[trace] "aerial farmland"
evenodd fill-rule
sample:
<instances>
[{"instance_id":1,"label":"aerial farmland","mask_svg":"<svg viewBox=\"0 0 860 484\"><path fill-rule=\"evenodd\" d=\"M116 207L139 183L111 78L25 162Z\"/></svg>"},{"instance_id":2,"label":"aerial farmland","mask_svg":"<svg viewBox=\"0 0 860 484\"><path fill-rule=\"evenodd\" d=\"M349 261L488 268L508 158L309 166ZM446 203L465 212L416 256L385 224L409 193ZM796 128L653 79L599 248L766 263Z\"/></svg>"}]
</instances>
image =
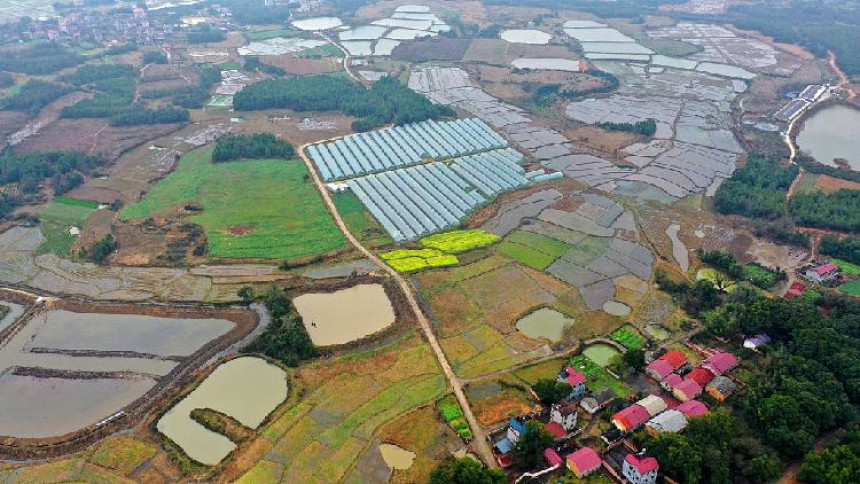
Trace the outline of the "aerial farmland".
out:
<instances>
[{"instance_id":1,"label":"aerial farmland","mask_svg":"<svg viewBox=\"0 0 860 484\"><path fill-rule=\"evenodd\" d=\"M618 2L533 0L404 1L252 0L53 3L0 2L0 483L59 482L417 483L482 482L835 482L857 469L857 363L860 268L860 177L856 170L860 19L847 1L827 2L805 17L804 9L761 1Z\"/></svg>"}]
</instances>

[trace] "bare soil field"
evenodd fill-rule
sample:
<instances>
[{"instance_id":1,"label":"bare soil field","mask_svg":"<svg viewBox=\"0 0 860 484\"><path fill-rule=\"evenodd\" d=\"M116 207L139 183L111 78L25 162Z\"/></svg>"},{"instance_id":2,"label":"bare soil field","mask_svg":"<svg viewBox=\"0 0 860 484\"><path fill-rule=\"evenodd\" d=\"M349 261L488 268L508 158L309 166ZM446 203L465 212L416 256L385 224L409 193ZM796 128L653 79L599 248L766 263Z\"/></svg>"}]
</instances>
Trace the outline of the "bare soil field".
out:
<instances>
[{"instance_id":1,"label":"bare soil field","mask_svg":"<svg viewBox=\"0 0 860 484\"><path fill-rule=\"evenodd\" d=\"M841 189L860 190L860 183L840 179L826 175L819 175L814 185L815 189L824 191L828 193L831 193Z\"/></svg>"},{"instance_id":2,"label":"bare soil field","mask_svg":"<svg viewBox=\"0 0 860 484\"><path fill-rule=\"evenodd\" d=\"M393 50L391 58L397 60L404 60L412 62L445 61L457 62L463 59L464 56L474 41L469 39L452 38L442 37L433 37L435 38L422 39L411 42L402 43Z\"/></svg>"},{"instance_id":3,"label":"bare soil field","mask_svg":"<svg viewBox=\"0 0 860 484\"><path fill-rule=\"evenodd\" d=\"M76 103L81 100L91 97L91 94L79 92L73 92L61 97L41 110L38 115L23 127L9 136L8 142L12 145L16 145L30 137L35 135L45 128L59 119L61 110L65 107Z\"/></svg>"},{"instance_id":4,"label":"bare soil field","mask_svg":"<svg viewBox=\"0 0 860 484\"><path fill-rule=\"evenodd\" d=\"M558 71L529 71L515 72L507 67L497 67L485 65L471 65L467 70L472 78L476 80L488 94L509 102L515 102L531 95L531 91L526 89L529 86L558 84L564 89L580 90L604 84L603 80L591 76L585 73L577 73Z\"/></svg>"},{"instance_id":5,"label":"bare soil field","mask_svg":"<svg viewBox=\"0 0 860 484\"><path fill-rule=\"evenodd\" d=\"M474 39L470 44L468 49L462 58L463 62L475 62L484 63L492 65L507 65L508 54L508 50L512 44L500 39Z\"/></svg>"},{"instance_id":6,"label":"bare soil field","mask_svg":"<svg viewBox=\"0 0 860 484\"><path fill-rule=\"evenodd\" d=\"M608 131L589 125L571 130L563 130L563 133L570 139L576 142L582 143L596 150L610 154L616 154L617 150L629 145L639 139L639 136L629 133Z\"/></svg>"},{"instance_id":7,"label":"bare soil field","mask_svg":"<svg viewBox=\"0 0 860 484\"><path fill-rule=\"evenodd\" d=\"M288 73L298 75L319 74L341 71L342 67L341 63L335 58L329 57L317 59L311 58L302 58L289 55L269 55L260 57L262 62L284 69Z\"/></svg>"},{"instance_id":8,"label":"bare soil field","mask_svg":"<svg viewBox=\"0 0 860 484\"><path fill-rule=\"evenodd\" d=\"M22 128L26 125L29 118L25 113L16 111L0 111L0 138L4 138Z\"/></svg>"},{"instance_id":9,"label":"bare soil field","mask_svg":"<svg viewBox=\"0 0 860 484\"><path fill-rule=\"evenodd\" d=\"M303 144L342 136L352 133L351 126L353 118L338 113L320 112L297 112L289 110L269 110L265 111L235 112L231 115L241 117L243 121L232 125L232 132L247 133L270 132L277 136L287 140L297 147ZM210 111L199 112L199 120L213 122L223 118L224 114ZM311 119L312 124L301 124L305 118Z\"/></svg>"}]
</instances>

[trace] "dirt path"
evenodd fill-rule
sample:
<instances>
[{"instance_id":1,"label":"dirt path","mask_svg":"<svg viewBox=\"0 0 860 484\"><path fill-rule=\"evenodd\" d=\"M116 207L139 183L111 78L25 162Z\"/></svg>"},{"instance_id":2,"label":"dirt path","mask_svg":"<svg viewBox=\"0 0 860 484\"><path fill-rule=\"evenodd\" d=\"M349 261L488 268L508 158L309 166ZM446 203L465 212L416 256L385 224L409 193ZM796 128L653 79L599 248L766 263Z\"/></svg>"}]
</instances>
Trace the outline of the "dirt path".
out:
<instances>
[{"instance_id":1,"label":"dirt path","mask_svg":"<svg viewBox=\"0 0 860 484\"><path fill-rule=\"evenodd\" d=\"M469 424L474 436L472 443L474 449L487 466L496 467L496 463L485 434L474 415L464 392L462 383L453 371L432 330L431 324L421 308L412 286L408 282L402 275L387 265L373 253L365 247L361 243L349 230L340 215L333 201L327 188L320 178L310 158L306 155L305 150L312 143L308 143L298 148L298 153L308 170L329 211L332 215L338 227L350 243L367 258L387 273L398 283L408 302L445 375L448 380Z\"/></svg>"},{"instance_id":2,"label":"dirt path","mask_svg":"<svg viewBox=\"0 0 860 484\"><path fill-rule=\"evenodd\" d=\"M803 167L801 167L796 177L790 186L788 191L786 195L786 201L790 200L793 195L796 191L798 187L802 182L804 175L805 171ZM793 147L793 144L788 145Z\"/></svg>"},{"instance_id":3,"label":"dirt path","mask_svg":"<svg viewBox=\"0 0 860 484\"><path fill-rule=\"evenodd\" d=\"M326 33L321 31L317 34L330 44L339 49L344 55L343 62L343 67L346 72L350 77L350 78L359 83L361 83L361 79L356 75L352 71L350 67L352 57L347 50L336 41L328 36Z\"/></svg>"},{"instance_id":4,"label":"dirt path","mask_svg":"<svg viewBox=\"0 0 860 484\"><path fill-rule=\"evenodd\" d=\"M474 377L460 379L461 384L469 384L508 374L519 369L543 363L554 359L567 357L580 350L580 346L578 343L576 346L562 351L554 352L552 354L536 359L523 362L506 368L501 370Z\"/></svg>"},{"instance_id":5,"label":"dirt path","mask_svg":"<svg viewBox=\"0 0 860 484\"><path fill-rule=\"evenodd\" d=\"M828 61L831 68L839 79L838 87L845 89L848 93L848 102L852 101L857 95L852 86L848 77L840 67L839 67L835 53L828 51Z\"/></svg>"}]
</instances>

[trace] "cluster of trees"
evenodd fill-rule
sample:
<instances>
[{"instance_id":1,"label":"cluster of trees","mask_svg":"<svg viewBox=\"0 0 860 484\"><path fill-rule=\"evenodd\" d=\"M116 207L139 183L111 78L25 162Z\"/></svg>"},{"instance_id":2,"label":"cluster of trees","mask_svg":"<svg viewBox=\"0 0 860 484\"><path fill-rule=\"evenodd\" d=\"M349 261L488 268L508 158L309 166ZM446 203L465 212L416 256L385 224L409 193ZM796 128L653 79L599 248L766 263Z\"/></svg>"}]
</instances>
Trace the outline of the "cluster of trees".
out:
<instances>
[{"instance_id":1,"label":"cluster of trees","mask_svg":"<svg viewBox=\"0 0 860 484\"><path fill-rule=\"evenodd\" d=\"M532 389L538 397L542 404L548 406L556 403L568 397L572 390L572 386L566 382L561 381L554 379L540 379L532 387Z\"/></svg>"},{"instance_id":2,"label":"cluster of trees","mask_svg":"<svg viewBox=\"0 0 860 484\"><path fill-rule=\"evenodd\" d=\"M812 449L815 442L824 433L841 427L856 417L855 407L860 401L860 305L851 298L827 293L815 303L798 299L767 298L749 291L739 290L730 295L725 303L704 317L708 331L726 338L741 334L767 333L774 339L766 349L768 353L749 377L746 398L740 401L741 410L752 430L763 436L765 442L786 459L797 459ZM828 308L828 313L823 312L816 305Z\"/></svg>"},{"instance_id":3,"label":"cluster of trees","mask_svg":"<svg viewBox=\"0 0 860 484\"><path fill-rule=\"evenodd\" d=\"M476 460L468 457L462 458L452 458L447 461L434 470L430 475L429 484L507 484L508 478L504 471L500 469L491 469L484 466Z\"/></svg>"},{"instance_id":4,"label":"cluster of trees","mask_svg":"<svg viewBox=\"0 0 860 484\"><path fill-rule=\"evenodd\" d=\"M0 56L0 70L23 73L33 75L45 75L78 65L84 61L83 57L69 51L56 43L39 43L30 47L19 49L12 49L4 50Z\"/></svg>"},{"instance_id":5,"label":"cluster of trees","mask_svg":"<svg viewBox=\"0 0 860 484\"><path fill-rule=\"evenodd\" d=\"M107 234L100 240L93 244L89 250L81 249L80 256L97 264L102 264L106 261L108 256L117 249L117 242L111 234Z\"/></svg>"},{"instance_id":6,"label":"cluster of trees","mask_svg":"<svg viewBox=\"0 0 860 484\"><path fill-rule=\"evenodd\" d=\"M860 264L860 238L850 237L839 238L833 235L825 235L820 240L818 251L822 254L827 255L856 264Z\"/></svg>"},{"instance_id":7,"label":"cluster of trees","mask_svg":"<svg viewBox=\"0 0 860 484\"><path fill-rule=\"evenodd\" d=\"M172 104L188 109L201 109L209 98L212 86L221 81L221 72L219 68L212 66L203 66L198 69L199 75L199 83L195 85L178 88L153 90L142 93L142 97L146 99L170 98Z\"/></svg>"},{"instance_id":8,"label":"cluster of trees","mask_svg":"<svg viewBox=\"0 0 860 484\"><path fill-rule=\"evenodd\" d=\"M837 167L830 166L819 163L812 157L804 153L799 153L797 159L797 163L801 166L808 172L816 174L822 174L838 178L856 182L860 182L860 172L851 170L841 169Z\"/></svg>"},{"instance_id":9,"label":"cluster of trees","mask_svg":"<svg viewBox=\"0 0 860 484\"><path fill-rule=\"evenodd\" d=\"M774 453L742 427L741 422L729 415L721 413L714 413L707 416L692 419L683 434L673 433L661 433L657 438L646 437L642 443L659 462L661 472L679 482L687 484L710 484L755 483L769 482L780 475L780 461Z\"/></svg>"},{"instance_id":10,"label":"cluster of trees","mask_svg":"<svg viewBox=\"0 0 860 484\"><path fill-rule=\"evenodd\" d=\"M369 91L345 77L328 75L316 75L284 79L269 79L246 87L234 96L234 109L244 111L267 109L291 109L297 111L340 111L358 118L352 125L355 131L365 131L388 123L402 124L455 115L449 107L434 104L422 96L399 84L396 79L386 77L376 82Z\"/></svg>"},{"instance_id":11,"label":"cluster of trees","mask_svg":"<svg viewBox=\"0 0 860 484\"><path fill-rule=\"evenodd\" d=\"M685 311L692 316L699 316L704 312L716 308L721 302L720 295L713 282L705 279L699 280L692 284L686 281L675 282L665 273L659 270L656 272L655 281L660 289L672 295Z\"/></svg>"},{"instance_id":12,"label":"cluster of trees","mask_svg":"<svg viewBox=\"0 0 860 484\"><path fill-rule=\"evenodd\" d=\"M747 280L757 287L767 289L773 285L776 281L786 279L787 275L783 272L779 272L769 269L757 264L749 264L758 270L751 270L739 263L731 253L723 251L706 251L699 249L696 254L700 259L704 263L723 270L729 277L740 280Z\"/></svg>"},{"instance_id":13,"label":"cluster of trees","mask_svg":"<svg viewBox=\"0 0 860 484\"><path fill-rule=\"evenodd\" d=\"M265 304L270 313L272 321L266 329L256 340L246 347L244 351L251 353L260 353L283 362L290 366L297 366L300 361L316 356L316 351L300 316L282 290L272 287L265 297ZM240 295L244 300L249 295L245 294L244 296Z\"/></svg>"},{"instance_id":14,"label":"cluster of trees","mask_svg":"<svg viewBox=\"0 0 860 484\"><path fill-rule=\"evenodd\" d=\"M800 232L791 220L787 217L773 221L759 221L756 225L755 231L756 235L792 245L806 248L810 248L810 235Z\"/></svg>"},{"instance_id":15,"label":"cluster of trees","mask_svg":"<svg viewBox=\"0 0 860 484\"><path fill-rule=\"evenodd\" d=\"M79 67L75 72L60 77L60 81L71 83L79 86L109 79L122 78L133 78L136 74L136 70L134 66L127 64L92 64Z\"/></svg>"},{"instance_id":16,"label":"cluster of trees","mask_svg":"<svg viewBox=\"0 0 860 484\"><path fill-rule=\"evenodd\" d=\"M551 447L555 442L555 438L545 429L545 424L538 420L531 420L525 423L525 429L518 440L515 446L515 456L514 465L521 470L527 470L535 468L544 463L544 450Z\"/></svg>"},{"instance_id":17,"label":"cluster of trees","mask_svg":"<svg viewBox=\"0 0 860 484\"><path fill-rule=\"evenodd\" d=\"M778 219L786 214L786 194L798 172L798 166L782 167L758 154L751 154L745 167L736 170L732 178L724 182L717 191L714 198L715 209L720 213L740 215L752 218L772 219Z\"/></svg>"},{"instance_id":18,"label":"cluster of trees","mask_svg":"<svg viewBox=\"0 0 860 484\"><path fill-rule=\"evenodd\" d=\"M648 118L648 119L632 123L599 122L595 126L611 131L619 131L633 133L649 137L655 135L657 128L656 120L652 118Z\"/></svg>"},{"instance_id":19,"label":"cluster of trees","mask_svg":"<svg viewBox=\"0 0 860 484\"><path fill-rule=\"evenodd\" d=\"M168 107L161 107L154 109L145 109L141 107L134 107L126 111L111 117L109 122L111 126L118 126L122 127L144 125L160 124L183 123L190 121L190 114L188 110Z\"/></svg>"},{"instance_id":20,"label":"cluster of trees","mask_svg":"<svg viewBox=\"0 0 860 484\"><path fill-rule=\"evenodd\" d=\"M129 43L113 46L107 49L103 54L109 56L121 55L132 52L137 51L138 47L137 43L133 42L127 42Z\"/></svg>"},{"instance_id":21,"label":"cluster of trees","mask_svg":"<svg viewBox=\"0 0 860 484\"><path fill-rule=\"evenodd\" d=\"M258 56L248 56L245 60L244 69L248 71L259 71L276 76L282 76L286 74L285 70L281 68L262 62Z\"/></svg>"},{"instance_id":22,"label":"cluster of trees","mask_svg":"<svg viewBox=\"0 0 860 484\"><path fill-rule=\"evenodd\" d=\"M168 57L164 52L160 51L147 51L143 56L142 60L144 65L151 64L168 64Z\"/></svg>"},{"instance_id":23,"label":"cluster of trees","mask_svg":"<svg viewBox=\"0 0 860 484\"><path fill-rule=\"evenodd\" d=\"M842 189L830 194L819 191L815 191L808 193L798 193L793 195L789 202L789 211L793 219L798 223L804 226L836 230L855 233L860 231L860 191L854 190Z\"/></svg>"},{"instance_id":24,"label":"cluster of trees","mask_svg":"<svg viewBox=\"0 0 860 484\"><path fill-rule=\"evenodd\" d=\"M559 84L551 84L543 85L534 90L531 95L531 101L536 105L542 107L549 107L554 105L562 99L573 99L587 95L607 93L616 90L619 84L619 79L610 73L594 69L590 69L585 72L590 76L600 78L603 80L602 84L583 89L576 89L564 88Z\"/></svg>"},{"instance_id":25,"label":"cluster of trees","mask_svg":"<svg viewBox=\"0 0 860 484\"><path fill-rule=\"evenodd\" d=\"M294 147L288 142L275 136L271 133L256 133L251 135L241 134L231 134L220 137L217 141L212 157L213 161L217 163L247 158L256 159L291 158L295 155Z\"/></svg>"},{"instance_id":26,"label":"cluster of trees","mask_svg":"<svg viewBox=\"0 0 860 484\"><path fill-rule=\"evenodd\" d=\"M196 44L220 42L226 40L226 35L221 30L213 29L207 25L204 25L201 29L187 32L186 37L189 44Z\"/></svg>"},{"instance_id":27,"label":"cluster of trees","mask_svg":"<svg viewBox=\"0 0 860 484\"><path fill-rule=\"evenodd\" d=\"M798 477L801 482L816 484L840 484L854 481L860 474L860 427L855 423L840 436L836 439L837 443L829 448L809 453L805 458Z\"/></svg>"},{"instance_id":28,"label":"cluster of trees","mask_svg":"<svg viewBox=\"0 0 860 484\"><path fill-rule=\"evenodd\" d=\"M82 100L71 106L64 107L61 112L61 118L108 118L124 112L129 109L134 99L135 85L135 80L129 76L124 78L108 79L93 83L93 88L98 91L92 98Z\"/></svg>"},{"instance_id":29,"label":"cluster of trees","mask_svg":"<svg viewBox=\"0 0 860 484\"><path fill-rule=\"evenodd\" d=\"M290 14L288 5L265 5L264 0L220 0L216 2L223 6L230 8L233 18L240 24L273 24L286 22Z\"/></svg>"},{"instance_id":30,"label":"cluster of trees","mask_svg":"<svg viewBox=\"0 0 860 484\"><path fill-rule=\"evenodd\" d=\"M71 92L71 88L61 85L38 80L30 80L26 84L22 85L19 91L15 94L2 100L2 109L26 112L34 115L44 107L51 103L62 96Z\"/></svg>"},{"instance_id":31,"label":"cluster of trees","mask_svg":"<svg viewBox=\"0 0 860 484\"><path fill-rule=\"evenodd\" d=\"M62 183L54 189L59 194L63 194L84 180L81 174L88 174L103 164L105 160L99 156L91 156L78 152L38 152L19 154L8 152L0 156L0 184L18 183L19 191L25 194L32 194L38 192L40 183L48 179Z\"/></svg>"}]
</instances>

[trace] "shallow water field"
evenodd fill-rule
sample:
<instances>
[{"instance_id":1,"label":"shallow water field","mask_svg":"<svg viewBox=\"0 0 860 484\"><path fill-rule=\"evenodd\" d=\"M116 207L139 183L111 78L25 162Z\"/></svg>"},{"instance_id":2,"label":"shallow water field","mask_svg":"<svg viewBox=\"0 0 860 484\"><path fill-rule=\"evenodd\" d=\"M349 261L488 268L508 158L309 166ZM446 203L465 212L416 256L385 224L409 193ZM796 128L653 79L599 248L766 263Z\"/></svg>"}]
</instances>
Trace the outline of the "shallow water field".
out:
<instances>
[{"instance_id":1,"label":"shallow water field","mask_svg":"<svg viewBox=\"0 0 860 484\"><path fill-rule=\"evenodd\" d=\"M597 343L587 346L582 352L585 356L601 366L606 367L613 356L621 353L616 348L604 343Z\"/></svg>"},{"instance_id":2,"label":"shallow water field","mask_svg":"<svg viewBox=\"0 0 860 484\"><path fill-rule=\"evenodd\" d=\"M380 331L394 323L395 315L393 307L381 284L363 284L330 293L313 293L300 295L292 301L301 316L314 344L318 346L338 345L348 343Z\"/></svg>"},{"instance_id":3,"label":"shallow water field","mask_svg":"<svg viewBox=\"0 0 860 484\"><path fill-rule=\"evenodd\" d=\"M500 37L507 42L538 45L543 45L548 44L551 38L552 38L550 34L538 30L524 29L509 29L501 32Z\"/></svg>"},{"instance_id":4,"label":"shallow water field","mask_svg":"<svg viewBox=\"0 0 860 484\"><path fill-rule=\"evenodd\" d=\"M141 315L90 313L79 313L63 310L53 310L37 317L28 324L33 325L42 324L27 348L45 348L82 351L87 350L110 351L120 352L124 351L162 356L188 356L210 341L217 338L230 331L234 326L233 322L222 319L192 319L164 318Z\"/></svg>"},{"instance_id":5,"label":"shallow water field","mask_svg":"<svg viewBox=\"0 0 860 484\"><path fill-rule=\"evenodd\" d=\"M415 453L404 449L396 445L388 444L380 444L379 449L383 459L388 466L392 469L399 470L409 469L412 465L416 456Z\"/></svg>"},{"instance_id":6,"label":"shallow water field","mask_svg":"<svg viewBox=\"0 0 860 484\"><path fill-rule=\"evenodd\" d=\"M326 30L341 26L343 21L336 17L318 17L316 18L312 18L300 20L293 22L293 26L301 30L310 31L315 31Z\"/></svg>"},{"instance_id":7,"label":"shallow water field","mask_svg":"<svg viewBox=\"0 0 860 484\"><path fill-rule=\"evenodd\" d=\"M543 338L554 342L562 339L565 329L576 321L555 310L547 308L542 308L527 315L517 321L516 328L526 335L532 338Z\"/></svg>"},{"instance_id":8,"label":"shallow water field","mask_svg":"<svg viewBox=\"0 0 860 484\"><path fill-rule=\"evenodd\" d=\"M155 384L155 380L148 378L120 379L104 378L88 379L42 378L16 375L8 371L0 377L0 435L23 438L43 438L63 435L102 421L136 400Z\"/></svg>"},{"instance_id":9,"label":"shallow water field","mask_svg":"<svg viewBox=\"0 0 860 484\"><path fill-rule=\"evenodd\" d=\"M232 417L244 426L256 429L274 409L288 397L288 385L285 371L260 358L252 357L243 357L226 362L214 370L199 386L165 414L157 423L158 430L182 448L187 455L198 462L208 465L216 465L237 446L226 437L209 430L190 418L191 412L196 409L208 408Z\"/></svg>"},{"instance_id":10,"label":"shallow water field","mask_svg":"<svg viewBox=\"0 0 860 484\"><path fill-rule=\"evenodd\" d=\"M804 121L803 125L797 137L797 143L802 151L811 155L820 163L830 166L836 166L834 159L841 158L847 160L851 170L860 170L860 110L838 105L820 110Z\"/></svg>"},{"instance_id":11,"label":"shallow water field","mask_svg":"<svg viewBox=\"0 0 860 484\"><path fill-rule=\"evenodd\" d=\"M1 331L10 326L23 314L26 308L22 305L10 302L4 301L0 301L0 304L9 308L9 312L0 320L0 331Z\"/></svg>"},{"instance_id":12,"label":"shallow water field","mask_svg":"<svg viewBox=\"0 0 860 484\"><path fill-rule=\"evenodd\" d=\"M573 72L580 72L580 62L575 60L556 58L519 58L512 61L512 65L516 68L523 69L546 70L553 70Z\"/></svg>"}]
</instances>

